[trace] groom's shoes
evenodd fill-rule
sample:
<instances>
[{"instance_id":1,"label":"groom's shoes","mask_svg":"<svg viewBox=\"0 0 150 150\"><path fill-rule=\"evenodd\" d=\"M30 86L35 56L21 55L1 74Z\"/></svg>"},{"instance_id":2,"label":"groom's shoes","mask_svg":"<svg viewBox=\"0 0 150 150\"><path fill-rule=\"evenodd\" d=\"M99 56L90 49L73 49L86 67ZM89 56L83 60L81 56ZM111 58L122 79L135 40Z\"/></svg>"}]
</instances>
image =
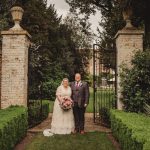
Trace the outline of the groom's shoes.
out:
<instances>
[{"instance_id":1,"label":"groom's shoes","mask_svg":"<svg viewBox=\"0 0 150 150\"><path fill-rule=\"evenodd\" d=\"M82 130L81 129L80 134L84 135L82 134L85 134L85 132L86 131Z\"/></svg>"}]
</instances>

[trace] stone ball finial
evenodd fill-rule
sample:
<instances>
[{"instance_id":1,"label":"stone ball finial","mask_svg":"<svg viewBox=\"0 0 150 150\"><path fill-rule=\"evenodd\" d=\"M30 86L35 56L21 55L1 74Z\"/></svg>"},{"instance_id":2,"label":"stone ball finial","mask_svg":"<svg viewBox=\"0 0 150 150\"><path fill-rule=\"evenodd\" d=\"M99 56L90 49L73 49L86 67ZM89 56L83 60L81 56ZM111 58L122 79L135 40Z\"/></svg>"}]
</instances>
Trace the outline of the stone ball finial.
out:
<instances>
[{"instance_id":1,"label":"stone ball finial","mask_svg":"<svg viewBox=\"0 0 150 150\"><path fill-rule=\"evenodd\" d=\"M23 30L20 25L20 23L22 20L22 18L24 11L21 7L17 6L13 6L15 7L12 7L10 11L14 22L16 24L9 30Z\"/></svg>"},{"instance_id":2,"label":"stone ball finial","mask_svg":"<svg viewBox=\"0 0 150 150\"><path fill-rule=\"evenodd\" d=\"M130 7L128 7L124 9L123 12L123 17L126 22L126 24L125 28L133 28L133 26L131 22L132 10L132 8Z\"/></svg>"}]
</instances>

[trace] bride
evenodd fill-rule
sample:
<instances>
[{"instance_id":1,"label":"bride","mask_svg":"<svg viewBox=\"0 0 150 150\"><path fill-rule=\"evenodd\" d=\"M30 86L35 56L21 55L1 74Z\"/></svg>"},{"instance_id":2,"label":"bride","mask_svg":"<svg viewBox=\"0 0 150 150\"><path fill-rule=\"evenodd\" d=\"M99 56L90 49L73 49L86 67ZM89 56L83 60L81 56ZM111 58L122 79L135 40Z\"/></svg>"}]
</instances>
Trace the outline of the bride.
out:
<instances>
[{"instance_id":1,"label":"bride","mask_svg":"<svg viewBox=\"0 0 150 150\"><path fill-rule=\"evenodd\" d=\"M66 78L64 78L61 85L57 88L56 95L56 99L54 105L52 118L51 129L48 129L44 130L43 134L46 136L52 136L54 134L71 134L71 133L74 129L74 119L73 112L72 108L66 111L63 110L60 105L62 104L64 96L66 99L66 97L71 98L72 91L69 85L69 80Z\"/></svg>"}]
</instances>

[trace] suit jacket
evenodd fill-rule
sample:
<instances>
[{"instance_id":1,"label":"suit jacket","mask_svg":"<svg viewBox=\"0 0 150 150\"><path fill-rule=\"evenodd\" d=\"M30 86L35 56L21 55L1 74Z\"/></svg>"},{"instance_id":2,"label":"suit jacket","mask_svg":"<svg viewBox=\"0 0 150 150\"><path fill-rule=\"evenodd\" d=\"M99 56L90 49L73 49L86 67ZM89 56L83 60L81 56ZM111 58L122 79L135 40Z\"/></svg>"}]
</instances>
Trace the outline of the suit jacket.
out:
<instances>
[{"instance_id":1,"label":"suit jacket","mask_svg":"<svg viewBox=\"0 0 150 150\"><path fill-rule=\"evenodd\" d=\"M84 107L84 104L88 104L89 102L89 95L90 97L89 91L89 87L87 83L82 81L81 82L78 88L76 85L76 82L72 82L70 85L70 86L72 90L72 96L71 97L74 102L77 102L79 107Z\"/></svg>"}]
</instances>

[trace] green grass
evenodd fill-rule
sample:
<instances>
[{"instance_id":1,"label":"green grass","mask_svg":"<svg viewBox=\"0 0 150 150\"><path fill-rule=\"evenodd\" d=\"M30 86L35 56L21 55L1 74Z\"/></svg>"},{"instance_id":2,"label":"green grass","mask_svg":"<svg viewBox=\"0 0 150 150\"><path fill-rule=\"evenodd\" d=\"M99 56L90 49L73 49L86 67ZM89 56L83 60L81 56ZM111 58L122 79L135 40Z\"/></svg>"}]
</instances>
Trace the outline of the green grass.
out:
<instances>
[{"instance_id":1,"label":"green grass","mask_svg":"<svg viewBox=\"0 0 150 150\"><path fill-rule=\"evenodd\" d=\"M99 105L100 108L104 107L111 108L113 108L111 107L115 105L115 98L114 91L112 90L103 89L99 89L96 94L96 98L97 102L98 105L97 106Z\"/></svg>"},{"instance_id":2,"label":"green grass","mask_svg":"<svg viewBox=\"0 0 150 150\"><path fill-rule=\"evenodd\" d=\"M49 101L49 110L51 114L53 111L54 101Z\"/></svg>"},{"instance_id":3,"label":"green grass","mask_svg":"<svg viewBox=\"0 0 150 150\"><path fill-rule=\"evenodd\" d=\"M86 112L89 113L93 113L93 90L94 89L90 88L90 94L89 105L87 107Z\"/></svg>"},{"instance_id":4,"label":"green grass","mask_svg":"<svg viewBox=\"0 0 150 150\"><path fill-rule=\"evenodd\" d=\"M90 97L89 104L86 110L86 112L91 113L93 112L93 92L91 88L90 89ZM54 112L53 111L54 101L48 101L50 102L49 107L50 113ZM44 99L43 102L45 101Z\"/></svg>"},{"instance_id":5,"label":"green grass","mask_svg":"<svg viewBox=\"0 0 150 150\"><path fill-rule=\"evenodd\" d=\"M109 105L109 101L107 100L109 100L109 96L113 96L113 92L111 91L105 90L101 90L97 92L97 97L102 97L99 99L103 99L102 100L100 103L100 105L105 106L105 105ZM89 104L86 110L87 113L93 113L93 90L94 89L90 88L90 97ZM53 109L54 101L50 101L50 106L49 104L50 109L50 113L54 112L53 111ZM111 100L113 99L111 98L110 98Z\"/></svg>"},{"instance_id":6,"label":"green grass","mask_svg":"<svg viewBox=\"0 0 150 150\"><path fill-rule=\"evenodd\" d=\"M89 132L91 133L87 133L84 135L55 135L51 137L45 137L41 134L37 135L26 148L26 150L115 150L114 146L108 138L106 134L107 133L95 132Z\"/></svg>"}]
</instances>

